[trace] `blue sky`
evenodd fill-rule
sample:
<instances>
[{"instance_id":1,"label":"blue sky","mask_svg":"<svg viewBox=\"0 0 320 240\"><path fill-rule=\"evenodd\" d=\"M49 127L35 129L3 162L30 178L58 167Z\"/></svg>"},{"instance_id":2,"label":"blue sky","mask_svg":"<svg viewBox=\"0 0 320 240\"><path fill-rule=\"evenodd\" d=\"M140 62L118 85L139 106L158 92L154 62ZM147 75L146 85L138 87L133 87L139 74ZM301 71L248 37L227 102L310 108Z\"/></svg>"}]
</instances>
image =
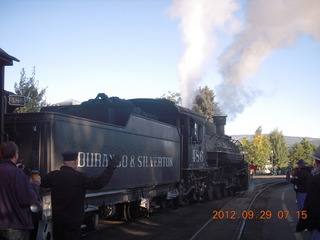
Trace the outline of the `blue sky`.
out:
<instances>
[{"instance_id":1,"label":"blue sky","mask_svg":"<svg viewBox=\"0 0 320 240\"><path fill-rule=\"evenodd\" d=\"M180 92L185 85L181 78L181 68L188 42L181 23L189 13L176 10L190 8L192 14L198 10L197 6L192 4L203 3L207 0L174 0L151 1L147 0L107 0L75 1L5 0L0 2L0 48L21 61L5 68L5 89L13 91L14 82L19 82L22 67L29 77L36 66L36 76L40 88L47 88L47 102L55 103L70 99L85 101L103 92L110 96L117 96L124 99L137 98L154 98L168 92ZM309 11L308 17L312 20L312 13L318 17L320 9L310 5L314 11L300 7L316 1L308 0L283 0L282 3L296 5L296 7L285 6L292 11L277 16L277 9L272 9L275 16L268 14L268 21L264 22L263 15L256 17L255 13L259 12L251 1L226 0L222 1L211 0L207 12L200 12L208 15L198 24L204 24L208 31L206 43L211 46L209 50L202 48L205 58L191 58L191 66L201 70L193 74L196 78L189 87L192 90L206 85L217 93L217 101L229 107L226 133L230 135L241 134L253 134L258 127L262 125L263 133L269 133L276 128L286 136L315 137L320 138L319 116L320 60L319 33L309 26L292 30L294 24L305 16L298 11ZM235 72L227 67L238 65L236 59L240 59L239 75L245 75L235 85L227 85L223 92L218 86L225 82L226 74L221 71L221 63L228 72ZM245 62L243 53L254 51L254 56ZM268 29L261 33L253 31L254 27ZM195 23L197 30L201 28L197 24L197 19L191 19L189 23ZM226 97L227 92L238 95L234 98ZM228 50L231 56L223 62L221 56L228 56ZM212 25L208 24L212 16L219 16L220 12L222 17L212 18ZM240 72L249 66L249 72L244 73ZM278 17L286 24L280 25ZM200 46L193 42L195 49ZM236 54L232 53L232 49L237 49ZM171 14L174 8L177 15ZM260 9L269 9L263 5ZM256 42L258 36L264 36ZM254 2L264 4L260 0ZM257 67L251 70L257 62ZM249 46L255 47L248 50Z\"/></svg>"}]
</instances>

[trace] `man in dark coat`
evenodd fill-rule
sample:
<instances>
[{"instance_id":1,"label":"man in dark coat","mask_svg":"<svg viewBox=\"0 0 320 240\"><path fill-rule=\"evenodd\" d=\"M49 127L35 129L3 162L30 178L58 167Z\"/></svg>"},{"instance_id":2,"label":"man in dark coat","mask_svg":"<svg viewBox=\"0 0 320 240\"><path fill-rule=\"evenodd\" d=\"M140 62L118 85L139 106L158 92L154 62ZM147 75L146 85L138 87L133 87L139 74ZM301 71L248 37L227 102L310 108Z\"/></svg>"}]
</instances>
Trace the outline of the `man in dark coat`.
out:
<instances>
[{"instance_id":1,"label":"man in dark coat","mask_svg":"<svg viewBox=\"0 0 320 240\"><path fill-rule=\"evenodd\" d=\"M56 240L63 240L80 239L81 233L81 223L84 218L84 203L86 190L95 190L104 187L111 179L113 172L121 158L117 156L109 160L108 166L100 176L96 178L90 177L82 172L76 171L78 163L78 152L69 151L63 153L63 166L58 170L53 171L42 177L41 183L41 187L51 188L52 209L53 231L53 238Z\"/></svg>"},{"instance_id":2,"label":"man in dark coat","mask_svg":"<svg viewBox=\"0 0 320 240\"><path fill-rule=\"evenodd\" d=\"M301 212L303 210L304 204L307 194L307 185L312 175L311 174L311 169L306 166L306 162L302 159L301 159L297 162L298 168L298 169L296 173L292 179L291 178L291 183L295 184L294 185L294 189L296 192L296 198L297 210Z\"/></svg>"},{"instance_id":3,"label":"man in dark coat","mask_svg":"<svg viewBox=\"0 0 320 240\"><path fill-rule=\"evenodd\" d=\"M35 203L38 199L40 181L40 177L29 179L23 171L16 166L18 159L18 147L14 142L8 141L1 144L0 149L0 154L2 158L0 162L0 239L8 239L25 240L29 239L29 232L33 227L30 209L30 206Z\"/></svg>"},{"instance_id":4,"label":"man in dark coat","mask_svg":"<svg viewBox=\"0 0 320 240\"><path fill-rule=\"evenodd\" d=\"M308 229L312 231L312 239L315 240L319 240L320 238L320 144L319 146L314 154L307 155L315 159L315 167L313 171L312 170L313 177L312 177L309 185L308 190L305 207L305 209L307 212L307 223Z\"/></svg>"}]
</instances>

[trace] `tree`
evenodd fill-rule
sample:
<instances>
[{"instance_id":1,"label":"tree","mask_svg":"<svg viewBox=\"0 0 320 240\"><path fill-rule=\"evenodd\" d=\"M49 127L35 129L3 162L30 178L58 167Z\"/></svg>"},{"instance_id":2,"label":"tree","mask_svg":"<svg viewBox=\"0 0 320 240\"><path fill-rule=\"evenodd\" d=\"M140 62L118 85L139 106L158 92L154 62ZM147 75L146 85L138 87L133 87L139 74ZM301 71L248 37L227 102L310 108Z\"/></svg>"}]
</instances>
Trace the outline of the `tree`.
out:
<instances>
[{"instance_id":1,"label":"tree","mask_svg":"<svg viewBox=\"0 0 320 240\"><path fill-rule=\"evenodd\" d=\"M313 164L314 164L314 159L311 157L306 156L309 154L313 154L315 151L317 147L317 146L312 144L304 138L301 141L301 145L303 146L304 152L305 156L304 154L303 160L304 158L308 163Z\"/></svg>"},{"instance_id":2,"label":"tree","mask_svg":"<svg viewBox=\"0 0 320 240\"><path fill-rule=\"evenodd\" d=\"M245 137L241 140L242 152L243 152L247 153L245 155L245 160L250 164L256 165L255 164L255 157L253 153L253 145L251 141L250 141Z\"/></svg>"},{"instance_id":3,"label":"tree","mask_svg":"<svg viewBox=\"0 0 320 240\"><path fill-rule=\"evenodd\" d=\"M281 131L279 133L278 129L274 129L269 135L269 140L271 144L272 152L273 167L274 166L278 168L279 167L284 167L288 165L288 158L289 152L288 148L286 144L285 138Z\"/></svg>"},{"instance_id":4,"label":"tree","mask_svg":"<svg viewBox=\"0 0 320 240\"><path fill-rule=\"evenodd\" d=\"M215 102L215 96L213 90L209 89L206 85L204 88L199 87L199 88L196 92L196 96L193 102L193 107L192 109L196 112L205 116L206 120L207 121L212 123L213 121L213 115L221 115L221 111L219 107L217 102Z\"/></svg>"},{"instance_id":5,"label":"tree","mask_svg":"<svg viewBox=\"0 0 320 240\"><path fill-rule=\"evenodd\" d=\"M47 105L46 101L44 100L46 91L46 88L39 91L38 87L38 83L39 83L35 78L35 66L33 69L32 76L28 78L25 72L24 67L20 73L21 75L20 79L19 84L15 83L14 86L15 93L18 95L25 96L26 98L26 103L25 107L19 108L18 107L15 111L20 113L27 112L35 112L39 111L41 107Z\"/></svg>"},{"instance_id":6,"label":"tree","mask_svg":"<svg viewBox=\"0 0 320 240\"><path fill-rule=\"evenodd\" d=\"M262 135L262 126L260 126L256 129L255 134L256 135Z\"/></svg>"},{"instance_id":7,"label":"tree","mask_svg":"<svg viewBox=\"0 0 320 240\"><path fill-rule=\"evenodd\" d=\"M294 167L296 163L299 159L303 159L306 160L307 163L312 164L314 163L314 159L306 155L314 153L317 147L317 146L312 144L304 138L303 138L300 143L295 143L292 147L290 151L289 158L290 156L291 165Z\"/></svg>"},{"instance_id":8,"label":"tree","mask_svg":"<svg viewBox=\"0 0 320 240\"><path fill-rule=\"evenodd\" d=\"M252 141L251 142L247 139L246 138L242 139L242 144L245 152L246 151L247 152L246 159L249 163L261 168L263 168L267 165L271 155L271 145L269 140L268 137L262 135L262 126L258 127L256 131Z\"/></svg>"},{"instance_id":9,"label":"tree","mask_svg":"<svg viewBox=\"0 0 320 240\"><path fill-rule=\"evenodd\" d=\"M160 98L166 99L171 101L178 105L181 105L182 102L180 93L173 93L170 91L169 90L167 94L163 94Z\"/></svg>"},{"instance_id":10,"label":"tree","mask_svg":"<svg viewBox=\"0 0 320 240\"><path fill-rule=\"evenodd\" d=\"M256 133L253 138L253 152L255 156L256 164L254 165L256 165L263 168L264 167L268 164L268 160L270 159L271 153L271 145L267 137L262 135L261 133Z\"/></svg>"},{"instance_id":11,"label":"tree","mask_svg":"<svg viewBox=\"0 0 320 240\"><path fill-rule=\"evenodd\" d=\"M290 164L293 167L297 166L295 165L296 163L299 159L303 159L305 156L304 149L301 143L294 143L294 144L290 150L289 152Z\"/></svg>"}]
</instances>

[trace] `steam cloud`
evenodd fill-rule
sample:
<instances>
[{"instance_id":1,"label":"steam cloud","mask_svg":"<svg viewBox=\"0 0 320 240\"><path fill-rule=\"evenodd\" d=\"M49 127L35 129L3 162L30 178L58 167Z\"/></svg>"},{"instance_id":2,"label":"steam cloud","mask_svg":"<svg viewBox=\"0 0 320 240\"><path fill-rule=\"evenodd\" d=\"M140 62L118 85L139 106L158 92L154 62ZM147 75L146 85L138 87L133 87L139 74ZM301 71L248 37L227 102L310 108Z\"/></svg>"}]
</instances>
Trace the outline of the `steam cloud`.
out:
<instances>
[{"instance_id":1,"label":"steam cloud","mask_svg":"<svg viewBox=\"0 0 320 240\"><path fill-rule=\"evenodd\" d=\"M320 23L319 19L320 9L320 1L316 0L271 0L267 1L263 0L252 0L248 2L246 13L246 24L244 30L237 35L234 44L229 47L219 58L219 65L222 76L224 80L216 89L216 94L219 99L221 108L232 118L243 111L246 106L254 101L257 91L245 89L245 80L253 76L265 58L274 50L283 47L292 45L301 34L306 34L314 36L318 40L320 40Z\"/></svg>"},{"instance_id":2,"label":"steam cloud","mask_svg":"<svg viewBox=\"0 0 320 240\"><path fill-rule=\"evenodd\" d=\"M222 55L218 58L218 62L223 81L215 90L216 96L222 110L232 119L254 101L259 92L253 89L249 89L245 84L247 79L253 76L265 58L273 51L279 48L292 45L299 36L304 34L313 36L316 40L320 41L320 0L248 0L246 4L245 15L245 21L243 30L236 35L234 43L226 49ZM216 41L214 34L214 30L223 28L228 21L235 22L235 17L232 15L237 8L236 1L229 0L225 1L217 0L174 0L172 9L181 20L181 29L186 49L179 66L181 87L181 93L184 107L189 105L192 100L187 92L193 92L196 84L200 81L210 57L212 57Z\"/></svg>"},{"instance_id":3,"label":"steam cloud","mask_svg":"<svg viewBox=\"0 0 320 240\"><path fill-rule=\"evenodd\" d=\"M196 84L201 80L215 49L217 42L214 30L222 30L228 27L232 28L236 28L238 22L233 18L232 14L238 7L234 0L173 0L173 4L169 10L171 15L181 20L180 28L185 47L185 49L179 65L180 82L182 105L186 107L190 107L192 103L194 96L193 96Z\"/></svg>"}]
</instances>

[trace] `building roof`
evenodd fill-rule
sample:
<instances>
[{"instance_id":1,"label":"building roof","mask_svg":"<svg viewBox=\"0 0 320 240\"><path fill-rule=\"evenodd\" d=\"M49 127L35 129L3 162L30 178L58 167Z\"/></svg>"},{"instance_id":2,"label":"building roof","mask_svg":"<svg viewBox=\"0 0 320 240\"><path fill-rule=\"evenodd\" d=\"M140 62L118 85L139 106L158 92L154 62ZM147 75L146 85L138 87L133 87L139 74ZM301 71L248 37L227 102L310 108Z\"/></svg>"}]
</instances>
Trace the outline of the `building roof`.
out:
<instances>
[{"instance_id":1,"label":"building roof","mask_svg":"<svg viewBox=\"0 0 320 240\"><path fill-rule=\"evenodd\" d=\"M16 58L8 54L2 49L0 47L0 65L4 66L8 65L7 66L13 65L13 61L15 61L19 62L20 61Z\"/></svg>"}]
</instances>

